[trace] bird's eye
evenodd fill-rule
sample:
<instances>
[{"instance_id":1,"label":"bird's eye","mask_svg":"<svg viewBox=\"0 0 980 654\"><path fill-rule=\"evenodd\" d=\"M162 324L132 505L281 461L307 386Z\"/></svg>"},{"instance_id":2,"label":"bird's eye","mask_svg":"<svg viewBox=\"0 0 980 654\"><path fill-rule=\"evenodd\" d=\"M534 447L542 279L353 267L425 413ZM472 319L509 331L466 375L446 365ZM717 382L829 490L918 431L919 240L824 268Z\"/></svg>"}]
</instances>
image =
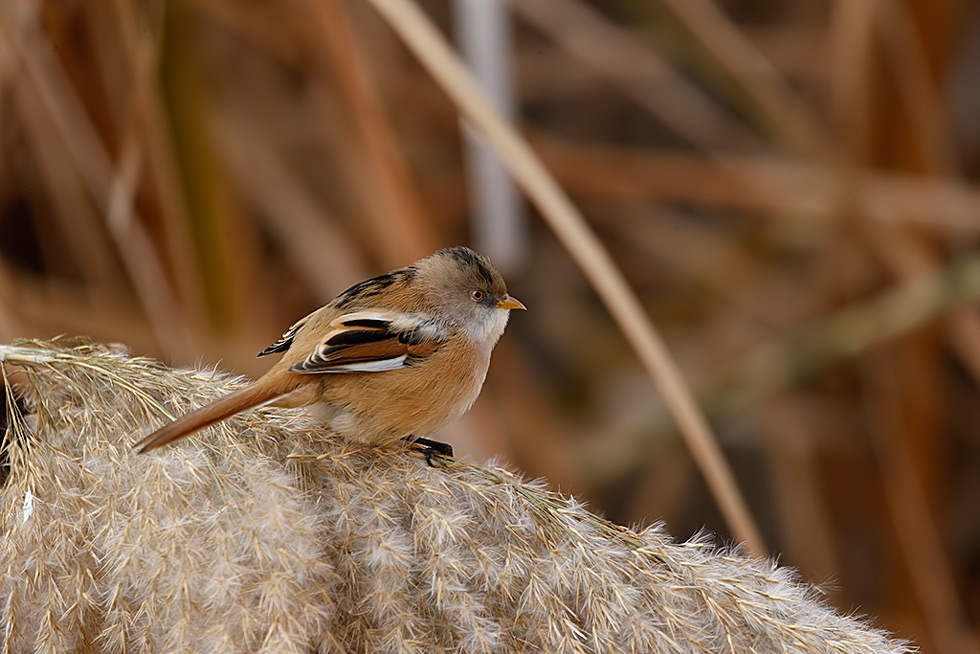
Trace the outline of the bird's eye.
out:
<instances>
[{"instance_id":1,"label":"bird's eye","mask_svg":"<svg viewBox=\"0 0 980 654\"><path fill-rule=\"evenodd\" d=\"M474 290L470 293L473 300L478 302L484 299L484 295L483 291L479 290Z\"/></svg>"}]
</instances>

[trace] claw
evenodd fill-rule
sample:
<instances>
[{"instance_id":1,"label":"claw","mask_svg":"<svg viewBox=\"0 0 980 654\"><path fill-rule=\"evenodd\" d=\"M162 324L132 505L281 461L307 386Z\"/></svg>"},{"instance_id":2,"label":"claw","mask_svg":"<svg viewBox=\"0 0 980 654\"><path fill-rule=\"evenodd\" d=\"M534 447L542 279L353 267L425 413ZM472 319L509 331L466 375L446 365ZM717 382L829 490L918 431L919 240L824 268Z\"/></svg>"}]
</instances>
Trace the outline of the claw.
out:
<instances>
[{"instance_id":1,"label":"claw","mask_svg":"<svg viewBox=\"0 0 980 654\"><path fill-rule=\"evenodd\" d=\"M453 449L450 444L421 437L408 436L403 438L417 447L425 457L427 464L431 467L436 467L434 460L436 455L449 457L453 457Z\"/></svg>"}]
</instances>

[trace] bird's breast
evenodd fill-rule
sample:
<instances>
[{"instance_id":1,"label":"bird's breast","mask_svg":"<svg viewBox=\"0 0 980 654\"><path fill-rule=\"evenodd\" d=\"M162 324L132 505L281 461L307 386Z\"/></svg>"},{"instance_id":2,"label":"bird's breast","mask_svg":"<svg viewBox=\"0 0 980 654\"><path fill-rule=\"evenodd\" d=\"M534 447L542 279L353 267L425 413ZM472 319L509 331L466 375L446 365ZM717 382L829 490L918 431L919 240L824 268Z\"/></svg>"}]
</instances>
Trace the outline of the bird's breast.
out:
<instances>
[{"instance_id":1,"label":"bird's breast","mask_svg":"<svg viewBox=\"0 0 980 654\"><path fill-rule=\"evenodd\" d=\"M468 410L480 393L489 366L489 356L466 338L460 338L446 343L435 352L401 369L374 373L358 373L320 376L320 392L315 402L311 402L308 411L339 435L354 440L379 443L392 442L407 435L424 436L433 433Z\"/></svg>"}]
</instances>

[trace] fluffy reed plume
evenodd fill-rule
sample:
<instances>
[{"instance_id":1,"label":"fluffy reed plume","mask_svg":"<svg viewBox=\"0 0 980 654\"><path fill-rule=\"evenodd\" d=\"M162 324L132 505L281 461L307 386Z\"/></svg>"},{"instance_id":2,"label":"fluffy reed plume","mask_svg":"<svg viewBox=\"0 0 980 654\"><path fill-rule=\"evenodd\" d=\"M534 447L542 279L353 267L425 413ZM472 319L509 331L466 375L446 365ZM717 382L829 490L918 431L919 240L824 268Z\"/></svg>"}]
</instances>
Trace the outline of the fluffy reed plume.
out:
<instances>
[{"instance_id":1,"label":"fluffy reed plume","mask_svg":"<svg viewBox=\"0 0 980 654\"><path fill-rule=\"evenodd\" d=\"M575 503L501 469L445 460L435 468L408 450L384 450L339 442L299 412L265 408L240 416L179 445L148 456L135 455L128 444L166 418L239 386L243 381L207 371L175 370L101 346L25 343L0 348L9 390L15 363L22 397L7 393L9 474L2 492L0 571L3 652L89 652L664 652L899 653L910 649L854 619L835 614L787 570L712 548L702 541L674 544L657 526L635 533L602 521Z\"/></svg>"}]
</instances>

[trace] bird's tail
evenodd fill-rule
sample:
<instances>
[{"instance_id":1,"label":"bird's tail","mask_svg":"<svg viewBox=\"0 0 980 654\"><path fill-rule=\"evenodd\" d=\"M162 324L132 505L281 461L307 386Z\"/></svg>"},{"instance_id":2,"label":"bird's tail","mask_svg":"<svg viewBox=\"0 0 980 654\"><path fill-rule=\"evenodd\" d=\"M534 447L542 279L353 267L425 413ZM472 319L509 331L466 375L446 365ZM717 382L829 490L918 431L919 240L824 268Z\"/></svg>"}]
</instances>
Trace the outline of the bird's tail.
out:
<instances>
[{"instance_id":1,"label":"bird's tail","mask_svg":"<svg viewBox=\"0 0 980 654\"><path fill-rule=\"evenodd\" d=\"M243 411L273 402L284 395L283 391L257 383L233 392L185 415L155 431L133 445L141 453L145 453L190 435Z\"/></svg>"}]
</instances>

